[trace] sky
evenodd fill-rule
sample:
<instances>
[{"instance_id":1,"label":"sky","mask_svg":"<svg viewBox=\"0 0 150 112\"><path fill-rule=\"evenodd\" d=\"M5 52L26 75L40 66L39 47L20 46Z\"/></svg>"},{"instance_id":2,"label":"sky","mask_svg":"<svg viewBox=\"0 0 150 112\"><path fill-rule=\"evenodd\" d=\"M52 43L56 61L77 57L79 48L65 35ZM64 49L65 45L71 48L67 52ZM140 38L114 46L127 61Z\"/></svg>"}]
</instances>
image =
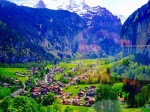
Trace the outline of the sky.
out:
<instances>
[{"instance_id":1,"label":"sky","mask_svg":"<svg viewBox=\"0 0 150 112\"><path fill-rule=\"evenodd\" d=\"M95 6L100 5L102 7L106 7L111 12L116 15L122 15L126 17L127 17L131 14L137 9L140 8L140 7L148 2L148 0L84 0L87 4L91 6ZM43 0L47 6L47 7L52 9L56 9L56 7L63 3L66 3L64 2L68 0ZM14 2L18 3L22 4L20 3L26 4L30 6L34 5L38 0L11 0L9 1L14 1ZM80 2L83 0L76 0L77 2L81 1Z\"/></svg>"}]
</instances>

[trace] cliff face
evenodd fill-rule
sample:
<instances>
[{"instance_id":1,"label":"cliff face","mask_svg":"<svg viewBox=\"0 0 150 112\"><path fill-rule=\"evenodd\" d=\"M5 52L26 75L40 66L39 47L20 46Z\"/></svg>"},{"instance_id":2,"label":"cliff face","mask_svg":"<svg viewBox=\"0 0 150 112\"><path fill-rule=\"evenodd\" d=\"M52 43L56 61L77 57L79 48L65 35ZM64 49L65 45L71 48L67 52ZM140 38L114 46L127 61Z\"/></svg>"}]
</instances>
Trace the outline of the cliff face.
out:
<instances>
[{"instance_id":1,"label":"cliff face","mask_svg":"<svg viewBox=\"0 0 150 112\"><path fill-rule=\"evenodd\" d=\"M121 34L121 43L123 51L124 56L132 54L135 54L139 56L142 55L145 57L150 57L150 0L148 3L144 5L140 8L136 10L133 14L131 14L125 22L123 26L122 25Z\"/></svg>"},{"instance_id":2,"label":"cliff face","mask_svg":"<svg viewBox=\"0 0 150 112\"><path fill-rule=\"evenodd\" d=\"M99 56L100 55L106 54L109 55L114 55L120 52L120 30L122 26L121 21L118 17L113 15L110 11L105 8L98 6L94 6L96 7L92 7L88 9L86 9L88 10L80 15L86 22L88 27L88 28L84 30L84 34L86 34L85 38L87 39L87 46L90 45L89 47L92 45L90 44L94 45L94 49L95 50L97 49L99 51L99 49L101 49L100 51L102 51L105 53L100 52ZM98 45L98 47L95 46L96 45Z\"/></svg>"}]
</instances>

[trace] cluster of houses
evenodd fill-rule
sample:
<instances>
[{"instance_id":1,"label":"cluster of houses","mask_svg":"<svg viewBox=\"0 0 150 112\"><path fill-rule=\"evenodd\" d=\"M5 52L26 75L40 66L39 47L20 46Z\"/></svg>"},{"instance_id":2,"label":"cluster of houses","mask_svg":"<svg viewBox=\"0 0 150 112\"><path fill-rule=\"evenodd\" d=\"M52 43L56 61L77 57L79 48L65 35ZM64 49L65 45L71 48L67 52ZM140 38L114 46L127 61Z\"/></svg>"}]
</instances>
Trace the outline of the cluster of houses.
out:
<instances>
[{"instance_id":1,"label":"cluster of houses","mask_svg":"<svg viewBox=\"0 0 150 112\"><path fill-rule=\"evenodd\" d=\"M16 85L21 82L20 81L20 80L13 78L7 77L6 76L7 80L9 80L9 83L8 81L3 83L0 84L2 87L9 87L7 88L14 86L16 87L14 88L18 88L22 85Z\"/></svg>"},{"instance_id":2,"label":"cluster of houses","mask_svg":"<svg viewBox=\"0 0 150 112\"><path fill-rule=\"evenodd\" d=\"M68 87L72 85L76 85L74 89L77 89L78 87L77 85L79 80L84 80L88 79L88 75L84 74L78 75L73 78L69 77L67 76L69 75L64 75L64 78L68 80L69 83L68 84L64 84L61 82L54 79L55 74L62 73L63 73L63 71L67 69L63 68L56 67L52 68L51 68L48 73L44 75L44 80L38 79L35 80L35 85L31 87L29 85L33 82L33 77L38 74L39 71L44 69L40 69L35 67L34 68L30 68L28 71L28 79L25 83L25 87L29 86L30 88L29 87L29 92L27 91L23 88L19 87L18 90L11 94L10 95L11 97L15 97L18 95L27 95L31 97L32 98L37 98L39 95L43 97L43 96L47 94L47 92L51 92L55 94L55 98L57 98L61 99L62 103L62 104L67 105L90 106L91 106L95 103L96 91L96 86L92 85L93 86L87 86L84 88L79 90L78 94L76 96L72 96L72 93L65 93L63 89L63 88ZM25 73L20 73L16 72L15 74L18 76L23 77L27 76L26 75ZM3 83L3 86L6 87L11 87L11 84L5 83ZM10 79L14 81L14 83L17 83L21 81L12 78ZM124 101L124 99L119 97L120 102L123 103ZM70 70L72 70L71 68Z\"/></svg>"},{"instance_id":3,"label":"cluster of houses","mask_svg":"<svg viewBox=\"0 0 150 112\"><path fill-rule=\"evenodd\" d=\"M83 89L80 89L80 90L76 96L74 96L71 100L70 97L71 94L68 94L68 96L64 95L62 102L64 105L74 105L83 106L81 105L88 106L92 106L95 102L96 93L95 95L96 91L96 86L92 86L88 87L88 86ZM75 89L79 87L77 86L75 86Z\"/></svg>"},{"instance_id":4,"label":"cluster of houses","mask_svg":"<svg viewBox=\"0 0 150 112\"><path fill-rule=\"evenodd\" d=\"M77 76L73 78L72 78L65 76L63 77L67 79L69 83L68 84L64 84L61 82L54 79L54 75L59 73L63 73L63 71L67 69L63 68L56 67L52 68L51 68L48 73L44 75L44 80L38 79L35 80L35 85L31 87L29 85L33 82L33 78L40 70L39 68L33 67L35 68L30 68L28 71L29 77L28 75L28 79L25 83L25 87L29 86L29 92L25 91L25 89L23 88L18 89L18 90L11 94L10 95L11 97L15 97L18 95L27 95L31 97L32 98L36 98L40 95L43 96L47 94L47 92L52 92L56 94L55 98L59 98L62 99L62 104L79 105L91 106L95 101L95 94L96 88L95 86L85 87L85 88L80 90L77 95L73 97L72 94L73 93L65 93L63 89L64 88L74 84L77 84L78 80L83 80L89 77L85 75ZM26 74L16 72L15 74L22 77L26 76ZM4 83L5 86L9 86L8 84ZM77 86L74 88L76 89L79 87ZM16 79L15 82L17 81Z\"/></svg>"},{"instance_id":5,"label":"cluster of houses","mask_svg":"<svg viewBox=\"0 0 150 112\"><path fill-rule=\"evenodd\" d=\"M30 89L31 97L34 98L38 97L39 95L43 95L41 96L46 95L47 92L52 92L58 95L59 93L60 95L63 90L64 89L56 84L54 85L50 85L50 86L46 84L42 84L40 87L34 87Z\"/></svg>"}]
</instances>

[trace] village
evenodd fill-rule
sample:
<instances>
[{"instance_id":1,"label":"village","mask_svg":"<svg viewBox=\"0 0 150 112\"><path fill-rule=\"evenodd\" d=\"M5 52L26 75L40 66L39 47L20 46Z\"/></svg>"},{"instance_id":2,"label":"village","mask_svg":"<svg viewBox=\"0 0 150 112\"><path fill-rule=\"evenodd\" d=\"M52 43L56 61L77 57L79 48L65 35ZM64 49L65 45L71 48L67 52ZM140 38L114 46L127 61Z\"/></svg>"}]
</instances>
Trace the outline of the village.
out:
<instances>
[{"instance_id":1,"label":"village","mask_svg":"<svg viewBox=\"0 0 150 112\"><path fill-rule=\"evenodd\" d=\"M16 72L15 75L22 77L24 77L28 76L28 80L24 83L22 83L19 80L11 78L13 81L17 90L10 94L11 97L13 98L19 95L27 96L31 98L35 99L40 96L41 98L49 92L51 92L55 94L55 98L56 98L60 99L62 104L65 105L70 105L87 106L91 106L93 105L95 101L96 91L96 86L94 85L86 86L78 91L78 95L77 93L74 97L73 94L70 92L64 92L64 89L74 85L74 89L78 89L78 81L81 80L88 78L88 76L86 75L79 75L72 78L67 75L64 75L64 79L67 80L68 83L63 84L60 80L56 80L55 77L55 75L61 73L62 75L65 69L66 71L66 68L62 67L57 67L57 66L48 70L35 67L33 67L27 70L28 71L28 75L24 73L20 73ZM13 84L6 83L6 82L2 84L3 87L7 87L9 88L14 85ZM46 74L41 74L43 75L39 78L37 78L38 73L44 70ZM74 68L71 68L70 71L74 70ZM17 87L16 85L17 83Z\"/></svg>"},{"instance_id":2,"label":"village","mask_svg":"<svg viewBox=\"0 0 150 112\"><path fill-rule=\"evenodd\" d=\"M82 107L86 109L93 108L99 101L97 100L100 95L101 94L108 99L113 96L113 95L115 91L117 101L124 109L128 108L127 102L128 98L128 93L124 93L127 91L124 91L124 87L128 88L133 83L139 85L136 87L142 87L142 86L138 81L130 79L120 79L120 77L110 77L110 73L112 73L111 69L108 69L111 64L109 64L107 60L94 61L92 60L74 60L76 61L66 62L62 62L58 64L54 65L50 64L46 66L42 67L35 67L37 66L26 68L21 69L16 68L13 73L8 76L7 74L1 75L0 80L0 84L4 89L7 88L9 92L6 97L10 96L11 101L12 100L19 97L25 97L35 101L37 103L47 107L53 107L53 102L58 100L62 108L66 108L68 106L77 110L78 108L82 108ZM48 99L53 100L51 104L47 102L46 98ZM144 108L145 109L149 109L149 104L147 103ZM105 93L103 86L104 87L109 90ZM146 89L147 85L143 87Z\"/></svg>"}]
</instances>

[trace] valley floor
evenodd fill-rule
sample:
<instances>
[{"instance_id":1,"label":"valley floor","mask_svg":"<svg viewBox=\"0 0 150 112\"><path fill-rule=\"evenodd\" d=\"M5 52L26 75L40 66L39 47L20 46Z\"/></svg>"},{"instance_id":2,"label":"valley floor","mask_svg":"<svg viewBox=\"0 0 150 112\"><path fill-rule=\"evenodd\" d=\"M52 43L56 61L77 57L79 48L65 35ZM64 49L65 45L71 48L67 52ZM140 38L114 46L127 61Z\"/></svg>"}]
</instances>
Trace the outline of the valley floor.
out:
<instances>
[{"instance_id":1,"label":"valley floor","mask_svg":"<svg viewBox=\"0 0 150 112\"><path fill-rule=\"evenodd\" d=\"M40 67L22 68L0 68L0 84L1 89L0 98L3 104L3 98L10 95L15 98L18 96L26 96L33 99L39 103L44 104L44 97L46 97L48 93L53 94L55 99L59 99L60 103L61 110L67 112L65 108L69 108L74 110L71 112L97 112L93 108L97 100L98 96L97 90L104 85L104 90L107 88L117 91L119 105L121 105L123 109L123 112L148 112L150 108L145 109L144 105L149 104L148 101L140 103L141 102L139 94L143 94L142 91L142 87L149 89L147 84L149 80L138 81L130 77L126 77L125 73L128 74L128 72L132 70L131 68L133 67L138 69L138 73L141 71L137 68L144 67L145 73L148 72L149 68L148 66L142 65L139 66L129 58L119 60L111 59L110 60L106 59L96 59L74 60L62 62L56 65L50 64L46 64L48 65L44 67ZM129 101L128 101L128 97L130 97L130 91L133 95L132 89L129 90L127 89L133 86L138 92L134 93L134 99L135 105L142 105L141 108L123 108L129 102L128 105L132 106ZM104 97L112 96L111 94L107 94L107 91L102 91L105 92ZM146 90L144 94L148 95L150 90ZM133 82L136 86L132 85ZM141 88L135 88L139 86ZM53 105L49 107L53 108ZM50 103L47 99L46 101ZM136 74L134 77L136 78ZM149 78L147 75L147 79ZM138 98L140 99L135 99Z\"/></svg>"}]
</instances>

